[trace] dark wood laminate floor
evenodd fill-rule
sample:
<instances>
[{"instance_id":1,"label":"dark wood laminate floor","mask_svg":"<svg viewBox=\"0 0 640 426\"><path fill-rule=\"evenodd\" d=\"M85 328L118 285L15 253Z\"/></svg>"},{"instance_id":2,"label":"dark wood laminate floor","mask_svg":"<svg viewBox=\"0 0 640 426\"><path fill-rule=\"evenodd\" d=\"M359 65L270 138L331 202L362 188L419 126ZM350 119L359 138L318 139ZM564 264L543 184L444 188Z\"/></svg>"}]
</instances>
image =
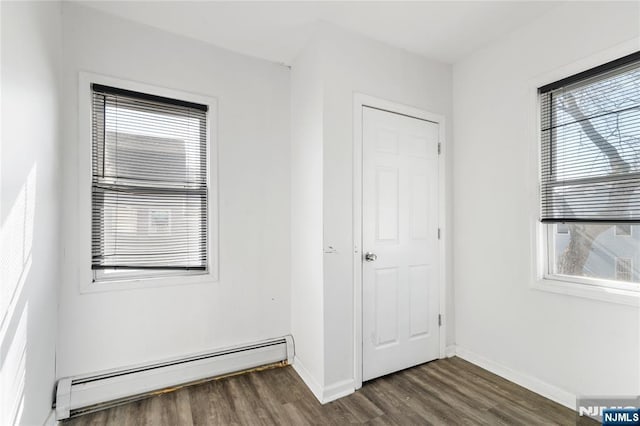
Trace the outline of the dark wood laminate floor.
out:
<instances>
[{"instance_id":1,"label":"dark wood laminate floor","mask_svg":"<svg viewBox=\"0 0 640 426\"><path fill-rule=\"evenodd\" d=\"M187 387L168 393L74 418L64 422L63 426L92 425L303 425L309 424L433 425L575 425L578 419L573 411L540 396L461 359L455 357L425 364L368 382L356 393L325 405L320 405L291 367L278 368L231 377ZM581 417L579 424L598 424Z\"/></svg>"}]
</instances>

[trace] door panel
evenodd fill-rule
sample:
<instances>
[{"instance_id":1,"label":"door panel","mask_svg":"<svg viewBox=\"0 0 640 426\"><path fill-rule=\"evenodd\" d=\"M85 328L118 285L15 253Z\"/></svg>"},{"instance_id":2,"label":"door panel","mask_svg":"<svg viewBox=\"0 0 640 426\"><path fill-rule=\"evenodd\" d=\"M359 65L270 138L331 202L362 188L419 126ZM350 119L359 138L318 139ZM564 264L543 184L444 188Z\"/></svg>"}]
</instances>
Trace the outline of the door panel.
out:
<instances>
[{"instance_id":1,"label":"door panel","mask_svg":"<svg viewBox=\"0 0 640 426\"><path fill-rule=\"evenodd\" d=\"M377 204L376 206L377 242L396 242L398 238L399 199L398 186L398 172L397 168L383 167L376 168L376 183L375 187Z\"/></svg>"},{"instance_id":2,"label":"door panel","mask_svg":"<svg viewBox=\"0 0 640 426\"><path fill-rule=\"evenodd\" d=\"M430 284L430 271L431 267L428 265L413 265L409 267L410 310L410 332L409 336L412 338L426 335L429 331L429 300L428 287L425 283Z\"/></svg>"},{"instance_id":3,"label":"door panel","mask_svg":"<svg viewBox=\"0 0 640 426\"><path fill-rule=\"evenodd\" d=\"M398 343L398 288L398 272L397 268L383 268L377 270L375 274L375 305L374 309L376 337L376 347Z\"/></svg>"},{"instance_id":4,"label":"door panel","mask_svg":"<svg viewBox=\"0 0 640 426\"><path fill-rule=\"evenodd\" d=\"M373 252L378 257L373 261L363 261L363 381L438 358L439 354L438 308L439 304L437 220L438 208L438 124L363 106L363 252Z\"/></svg>"}]
</instances>

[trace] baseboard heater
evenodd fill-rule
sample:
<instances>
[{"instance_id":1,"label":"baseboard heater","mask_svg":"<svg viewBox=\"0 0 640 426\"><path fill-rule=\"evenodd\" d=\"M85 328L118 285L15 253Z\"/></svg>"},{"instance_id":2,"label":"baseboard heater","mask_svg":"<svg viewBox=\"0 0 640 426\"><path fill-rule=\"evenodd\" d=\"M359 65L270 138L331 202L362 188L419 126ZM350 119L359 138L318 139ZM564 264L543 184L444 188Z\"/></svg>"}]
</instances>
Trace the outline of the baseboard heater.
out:
<instances>
[{"instance_id":1,"label":"baseboard heater","mask_svg":"<svg viewBox=\"0 0 640 426\"><path fill-rule=\"evenodd\" d=\"M294 354L293 340L290 335L281 338L273 339L247 345L232 347L153 363L106 371L90 375L62 378L57 383L55 407L57 420L65 419L75 415L100 409L137 399L162 390L280 362L292 363Z\"/></svg>"}]
</instances>

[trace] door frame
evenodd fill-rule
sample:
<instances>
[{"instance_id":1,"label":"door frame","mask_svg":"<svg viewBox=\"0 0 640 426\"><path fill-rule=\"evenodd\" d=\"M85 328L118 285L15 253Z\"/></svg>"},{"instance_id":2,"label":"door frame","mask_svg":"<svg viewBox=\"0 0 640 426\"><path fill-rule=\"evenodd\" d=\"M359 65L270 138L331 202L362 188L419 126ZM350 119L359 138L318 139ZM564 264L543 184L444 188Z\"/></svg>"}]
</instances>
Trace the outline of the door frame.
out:
<instances>
[{"instance_id":1,"label":"door frame","mask_svg":"<svg viewBox=\"0 0 640 426\"><path fill-rule=\"evenodd\" d=\"M354 330L354 382L356 390L362 387L363 355L362 287L362 212L363 152L363 107L369 107L414 118L430 121L439 124L439 141L441 149L438 161L438 220L441 237L438 242L439 268L439 311L443 319L439 332L439 354L440 360L446 356L446 268L447 264L446 253L446 244L448 237L446 220L445 171L447 147L445 136L445 116L360 93L354 93L353 116L353 246Z\"/></svg>"}]
</instances>

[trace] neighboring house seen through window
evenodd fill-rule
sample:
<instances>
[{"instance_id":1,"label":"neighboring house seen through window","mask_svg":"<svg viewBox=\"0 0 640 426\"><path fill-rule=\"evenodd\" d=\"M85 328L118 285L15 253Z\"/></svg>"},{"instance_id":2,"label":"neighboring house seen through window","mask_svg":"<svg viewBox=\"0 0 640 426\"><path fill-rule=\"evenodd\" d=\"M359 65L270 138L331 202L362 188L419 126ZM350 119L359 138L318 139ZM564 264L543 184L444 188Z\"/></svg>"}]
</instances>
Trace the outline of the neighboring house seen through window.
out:
<instances>
[{"instance_id":1,"label":"neighboring house seen through window","mask_svg":"<svg viewBox=\"0 0 640 426\"><path fill-rule=\"evenodd\" d=\"M208 267L207 230L208 189L207 146L207 106L100 85L92 84L92 266L95 281L117 278L142 278L166 275L205 273Z\"/></svg>"}]
</instances>

